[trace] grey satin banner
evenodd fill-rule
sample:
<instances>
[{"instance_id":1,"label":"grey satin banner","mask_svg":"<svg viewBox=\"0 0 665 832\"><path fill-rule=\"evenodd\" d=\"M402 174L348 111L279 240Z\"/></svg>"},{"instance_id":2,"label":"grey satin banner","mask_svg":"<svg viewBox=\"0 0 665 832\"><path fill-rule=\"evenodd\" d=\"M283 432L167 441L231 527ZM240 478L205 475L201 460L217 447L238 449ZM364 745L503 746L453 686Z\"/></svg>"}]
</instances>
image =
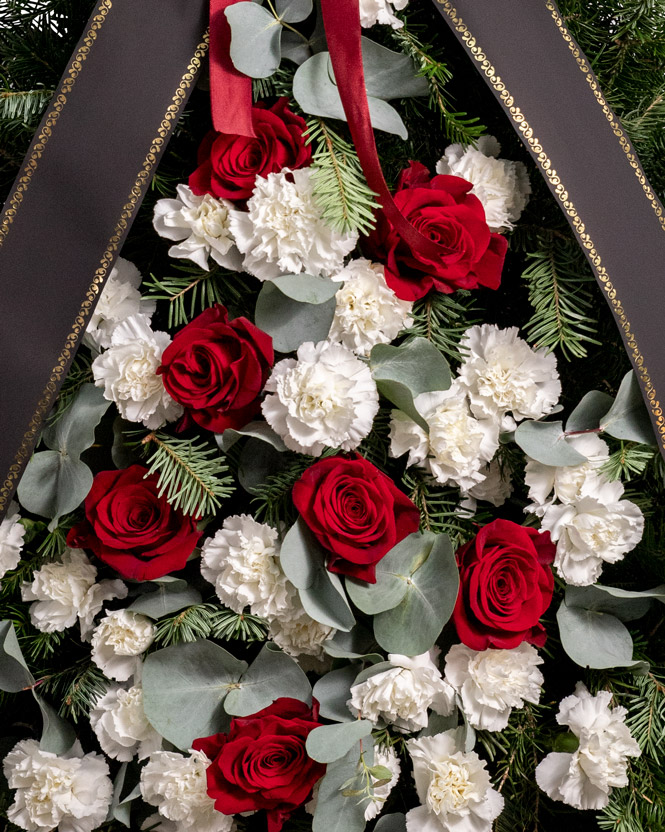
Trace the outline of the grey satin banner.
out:
<instances>
[{"instance_id":1,"label":"grey satin banner","mask_svg":"<svg viewBox=\"0 0 665 832\"><path fill-rule=\"evenodd\" d=\"M607 103L598 82L578 44L571 38L554 0L494 0L490 3L477 0L432 0L501 104L535 161L577 236L615 318L636 373L652 420L660 452L665 458L665 420L659 398L665 395L665 352L662 345L662 317L665 310L665 214L619 121Z\"/></svg>"},{"instance_id":2,"label":"grey satin banner","mask_svg":"<svg viewBox=\"0 0 665 832\"><path fill-rule=\"evenodd\" d=\"M69 366L106 279L111 270L172 131L191 92L207 48L208 0L99 0L30 147L0 219L0 446L0 520L4 514Z\"/></svg>"}]
</instances>

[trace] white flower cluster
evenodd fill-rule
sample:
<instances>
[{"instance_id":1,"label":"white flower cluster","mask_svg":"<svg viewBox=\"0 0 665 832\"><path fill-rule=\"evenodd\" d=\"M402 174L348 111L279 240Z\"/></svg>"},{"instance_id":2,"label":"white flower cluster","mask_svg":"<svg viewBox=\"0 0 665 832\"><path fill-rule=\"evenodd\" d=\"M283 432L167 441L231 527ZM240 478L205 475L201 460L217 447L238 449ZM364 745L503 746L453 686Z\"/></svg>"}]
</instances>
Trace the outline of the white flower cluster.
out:
<instances>
[{"instance_id":1,"label":"white flower cluster","mask_svg":"<svg viewBox=\"0 0 665 832\"><path fill-rule=\"evenodd\" d=\"M591 585L598 580L604 563L614 563L622 559L641 539L644 528L644 517L638 506L622 497L625 487L618 481L610 482L600 469L609 454L607 444L594 433L571 437L568 442L588 460L576 466L553 467L531 460L527 462L525 479L532 503L527 509L541 517L541 528L548 531L557 548L554 565L560 575L567 583L577 586Z\"/></svg>"},{"instance_id":2,"label":"white flower cluster","mask_svg":"<svg viewBox=\"0 0 665 832\"><path fill-rule=\"evenodd\" d=\"M406 814L407 832L491 832L493 822L503 809L503 797L491 787L490 777L484 761L474 752L464 752L457 749L455 731L451 730L429 737L408 740L406 744L413 763L413 776L421 805Z\"/></svg>"},{"instance_id":3,"label":"white flower cluster","mask_svg":"<svg viewBox=\"0 0 665 832\"><path fill-rule=\"evenodd\" d=\"M48 832L57 828L58 832L91 832L102 824L106 817L111 800L113 789L108 766L103 757L94 753L83 754L78 745L63 757L41 750L36 740L22 740L16 744L4 759L3 769L10 788L16 789L14 800L6 813L9 820L29 832Z\"/></svg>"},{"instance_id":4,"label":"white flower cluster","mask_svg":"<svg viewBox=\"0 0 665 832\"><path fill-rule=\"evenodd\" d=\"M82 550L66 549L60 561L47 563L34 573L32 582L22 584L21 591L23 600L34 602L29 606L32 625L42 632L61 632L79 622L82 639L89 640L94 626L94 618L100 612L105 601L117 598L126 598L128 591L126 585L119 579L96 582L97 570Z\"/></svg>"},{"instance_id":5,"label":"white flower cluster","mask_svg":"<svg viewBox=\"0 0 665 832\"><path fill-rule=\"evenodd\" d=\"M25 532L25 527L20 523L19 506L15 501L11 501L6 516L0 523L0 579L9 571L16 568L20 560Z\"/></svg>"},{"instance_id":6,"label":"white flower cluster","mask_svg":"<svg viewBox=\"0 0 665 832\"><path fill-rule=\"evenodd\" d=\"M399 299L385 281L383 266L360 258L349 262L345 268L334 276L334 280L345 282L336 295L336 309L328 340L340 343L359 356L367 356L375 344L386 344L394 340L402 329L410 327L413 322L410 316L413 306L411 302Z\"/></svg>"},{"instance_id":7,"label":"white flower cluster","mask_svg":"<svg viewBox=\"0 0 665 832\"><path fill-rule=\"evenodd\" d=\"M261 407L266 420L279 435L290 450L319 457L326 447L339 448L349 451L355 449L370 432L379 406L378 392L369 368L346 347L326 341L317 343L305 342L298 348L297 359L284 359L276 364L265 386L267 395Z\"/></svg>"},{"instance_id":8,"label":"white flower cluster","mask_svg":"<svg viewBox=\"0 0 665 832\"><path fill-rule=\"evenodd\" d=\"M170 397L157 370L161 363L162 354L172 341L168 333L151 330L149 318L139 314L128 318L116 326L111 337L111 346L94 360L92 366L95 385L104 389L104 398L115 403L122 417L130 422L140 422L150 429L160 428L165 422L174 421L182 415L184 408Z\"/></svg>"},{"instance_id":9,"label":"white flower cluster","mask_svg":"<svg viewBox=\"0 0 665 832\"><path fill-rule=\"evenodd\" d=\"M536 780L540 788L552 798L581 810L599 810L607 806L612 788L628 786L627 767L629 757L640 757L640 749L625 723L627 711L622 707L609 708L613 695L608 691L601 691L593 697L582 683L578 683L574 694L562 700L557 717L559 724L567 726L579 741L579 746L573 753L555 752L548 754L536 769Z\"/></svg>"},{"instance_id":10,"label":"white flower cluster","mask_svg":"<svg viewBox=\"0 0 665 832\"><path fill-rule=\"evenodd\" d=\"M359 0L361 27L368 28L376 24L389 25L395 29L402 28L404 24L393 13L394 10L400 11L408 5L409 0Z\"/></svg>"},{"instance_id":11,"label":"white flower cluster","mask_svg":"<svg viewBox=\"0 0 665 832\"><path fill-rule=\"evenodd\" d=\"M137 674L141 666L140 655L147 650L154 640L155 632L154 624L146 616L124 609L120 609L107 614L99 623L93 632L91 641L92 645L91 659L109 678L123 682Z\"/></svg>"},{"instance_id":12,"label":"white flower cluster","mask_svg":"<svg viewBox=\"0 0 665 832\"><path fill-rule=\"evenodd\" d=\"M277 531L269 525L258 523L250 515L235 515L225 519L222 528L204 542L202 549L201 571L204 578L214 585L219 598L227 607L239 613L249 607L251 613L269 621L271 637L285 652L295 657L306 655L319 658L322 654L322 643L336 631L313 620L303 609L297 590L287 579L280 566L278 536Z\"/></svg>"},{"instance_id":13,"label":"white flower cluster","mask_svg":"<svg viewBox=\"0 0 665 832\"><path fill-rule=\"evenodd\" d=\"M116 262L105 284L96 306L89 320L83 340L86 345L97 351L110 347L113 332L117 326L128 318L139 314L144 315L149 321L157 306L154 300L143 299L140 292L141 276L136 266L126 259L119 257Z\"/></svg>"},{"instance_id":14,"label":"white flower cluster","mask_svg":"<svg viewBox=\"0 0 665 832\"><path fill-rule=\"evenodd\" d=\"M520 216L527 203L531 190L526 168L523 163L496 158L502 147L494 137L487 135L479 138L475 147L471 146L464 148L459 143L449 146L435 168L437 173L458 176L473 184L471 193L477 196L484 208L487 222L492 232L499 232L511 229Z\"/></svg>"},{"instance_id":15,"label":"white flower cluster","mask_svg":"<svg viewBox=\"0 0 665 832\"><path fill-rule=\"evenodd\" d=\"M96 703L90 714L90 722L102 749L108 756L119 761L128 762L137 754L140 761L153 752L161 748L162 738L149 723L145 715L143 704L143 692L140 686L126 687L112 686Z\"/></svg>"},{"instance_id":16,"label":"white flower cluster","mask_svg":"<svg viewBox=\"0 0 665 832\"><path fill-rule=\"evenodd\" d=\"M489 649L475 651L462 644L454 645L446 655L445 677L459 695L468 722L475 728L491 731L500 731L506 728L513 708L522 708L525 702L539 703L544 678L538 667L543 661L534 647L525 642L513 649Z\"/></svg>"},{"instance_id":17,"label":"white flower cluster","mask_svg":"<svg viewBox=\"0 0 665 832\"><path fill-rule=\"evenodd\" d=\"M159 816L174 823L173 832L233 832L236 827L234 819L215 810L214 800L207 795L206 769L211 762L203 752L191 750L189 757L176 752L158 751L152 754L141 772L140 783L141 794L146 802L158 808Z\"/></svg>"},{"instance_id":18,"label":"white flower cluster","mask_svg":"<svg viewBox=\"0 0 665 832\"><path fill-rule=\"evenodd\" d=\"M245 256L241 268L263 281L278 277L281 273L332 276L341 270L345 258L354 248L358 239L358 232L338 232L325 223L314 197L311 179L312 168L304 168L293 171L285 169L256 179L254 191L247 204L247 211L230 211L230 227L239 250Z\"/></svg>"},{"instance_id":19,"label":"white flower cluster","mask_svg":"<svg viewBox=\"0 0 665 832\"><path fill-rule=\"evenodd\" d=\"M388 660L393 667L375 674L351 688L351 696L346 705L355 714L376 724L381 723L392 725L399 731L406 733L420 730L427 726L429 708L444 716L452 713L454 706L454 689L443 679L435 661L439 652L433 648L430 652L414 657L389 653Z\"/></svg>"}]
</instances>

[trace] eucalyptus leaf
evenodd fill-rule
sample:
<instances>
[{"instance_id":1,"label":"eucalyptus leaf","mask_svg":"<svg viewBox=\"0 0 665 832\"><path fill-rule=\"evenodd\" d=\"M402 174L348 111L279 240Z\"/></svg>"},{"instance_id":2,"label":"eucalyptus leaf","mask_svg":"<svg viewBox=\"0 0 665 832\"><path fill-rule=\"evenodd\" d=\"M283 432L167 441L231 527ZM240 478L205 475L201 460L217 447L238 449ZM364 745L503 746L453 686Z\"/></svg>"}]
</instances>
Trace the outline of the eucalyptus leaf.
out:
<instances>
[{"instance_id":1,"label":"eucalyptus leaf","mask_svg":"<svg viewBox=\"0 0 665 832\"><path fill-rule=\"evenodd\" d=\"M565 601L567 606L609 613L624 621L632 621L640 618L648 612L655 597L665 603L665 585L655 590L649 591L643 593L618 590L610 587L606 588L599 585L579 587L566 586Z\"/></svg>"},{"instance_id":2,"label":"eucalyptus leaf","mask_svg":"<svg viewBox=\"0 0 665 832\"><path fill-rule=\"evenodd\" d=\"M298 65L302 64L312 56L312 49L310 43L303 41L301 37L294 32L287 30L283 30L281 40L281 53L283 59L287 59Z\"/></svg>"},{"instance_id":3,"label":"eucalyptus leaf","mask_svg":"<svg viewBox=\"0 0 665 832\"><path fill-rule=\"evenodd\" d=\"M402 813L393 813L381 816L374 828L374 832L407 832L406 821L406 816Z\"/></svg>"},{"instance_id":4,"label":"eucalyptus leaf","mask_svg":"<svg viewBox=\"0 0 665 832\"><path fill-rule=\"evenodd\" d=\"M316 682L313 689L313 696L320 704L320 715L325 718L337 722L348 722L354 720L354 716L345 703L351 698L350 689L354 683L358 669L351 664L341 668L330 671Z\"/></svg>"},{"instance_id":5,"label":"eucalyptus leaf","mask_svg":"<svg viewBox=\"0 0 665 832\"><path fill-rule=\"evenodd\" d=\"M267 707L280 697L290 697L311 705L312 688L305 674L296 661L284 653L272 643L267 643L233 689L228 693L224 702L226 713L237 716L247 716Z\"/></svg>"},{"instance_id":6,"label":"eucalyptus leaf","mask_svg":"<svg viewBox=\"0 0 665 832\"><path fill-rule=\"evenodd\" d=\"M75 456L71 456L54 450L36 452L28 463L18 486L17 493L20 502L24 508L35 514L53 519L48 529L52 530L61 516L76 509L83 501L92 487L93 475L89 467Z\"/></svg>"},{"instance_id":7,"label":"eucalyptus leaf","mask_svg":"<svg viewBox=\"0 0 665 832\"><path fill-rule=\"evenodd\" d=\"M244 437L250 437L262 440L270 445L277 451L282 452L287 450L283 441L266 422L256 421L250 423L241 429L226 428L222 434L215 434L216 443L223 452L227 452L231 447Z\"/></svg>"},{"instance_id":8,"label":"eucalyptus leaf","mask_svg":"<svg viewBox=\"0 0 665 832\"><path fill-rule=\"evenodd\" d=\"M352 749L342 758L328 765L324 776L319 782L319 790L312 828L312 832L363 832L366 825L364 815L366 804L355 795L342 794L348 789L344 786L349 780L353 781L348 790L363 789L365 785L364 778L361 778L360 757L360 746L357 742ZM365 764L370 767L374 761L372 737L370 735L362 739L362 751Z\"/></svg>"},{"instance_id":9,"label":"eucalyptus leaf","mask_svg":"<svg viewBox=\"0 0 665 832\"><path fill-rule=\"evenodd\" d=\"M380 393L428 433L428 425L416 408L413 400L422 393L447 390L451 383L451 374L447 362L437 348L426 339L418 337L413 339L406 344L397 347L383 344L376 345L372 350L370 356L370 367Z\"/></svg>"},{"instance_id":10,"label":"eucalyptus leaf","mask_svg":"<svg viewBox=\"0 0 665 832\"><path fill-rule=\"evenodd\" d=\"M515 432L515 442L529 457L545 465L552 466L576 466L584 463L588 459L571 446L565 438L562 421L542 422L528 420L519 424Z\"/></svg>"},{"instance_id":11,"label":"eucalyptus leaf","mask_svg":"<svg viewBox=\"0 0 665 832\"><path fill-rule=\"evenodd\" d=\"M156 620L162 617L178 611L186 607L201 603L202 597L199 591L188 585L186 581L168 576L142 583L140 588L146 590L134 600L128 609L136 613L140 613Z\"/></svg>"},{"instance_id":12,"label":"eucalyptus leaf","mask_svg":"<svg viewBox=\"0 0 665 832\"><path fill-rule=\"evenodd\" d=\"M599 428L600 420L608 411L613 403L613 398L609 395L600 391L593 390L585 394L585 395L571 413L566 423L566 432L572 432L592 430Z\"/></svg>"},{"instance_id":13,"label":"eucalyptus leaf","mask_svg":"<svg viewBox=\"0 0 665 832\"><path fill-rule=\"evenodd\" d=\"M616 438L651 445L657 444L648 411L645 404L637 377L634 371L630 370L623 379L615 400L608 412L601 418L600 423L601 430Z\"/></svg>"},{"instance_id":14,"label":"eucalyptus leaf","mask_svg":"<svg viewBox=\"0 0 665 832\"><path fill-rule=\"evenodd\" d=\"M569 657L580 666L596 669L619 668L631 668L636 671L643 671L646 667L645 663L633 660L633 643L631 635L623 623L613 615L597 611L568 606L564 599L556 614L562 645Z\"/></svg>"},{"instance_id":15,"label":"eucalyptus leaf","mask_svg":"<svg viewBox=\"0 0 665 832\"><path fill-rule=\"evenodd\" d=\"M0 624L0 689L7 692L14 693L24 690L34 684L35 680L27 665L21 651L13 622L9 620L2 620Z\"/></svg>"},{"instance_id":16,"label":"eucalyptus leaf","mask_svg":"<svg viewBox=\"0 0 665 832\"><path fill-rule=\"evenodd\" d=\"M362 625L357 625L350 632L339 631L331 638L325 641L322 646L325 652L330 656L334 658L360 659L374 663L382 660L382 656L372 650L374 643L373 634ZM347 580L347 591L349 585Z\"/></svg>"},{"instance_id":17,"label":"eucalyptus leaf","mask_svg":"<svg viewBox=\"0 0 665 832\"><path fill-rule=\"evenodd\" d=\"M137 764L124 762L120 767L113 782L113 794L106 821L116 820L130 829L131 825L131 805L134 800L141 796L139 781L140 773Z\"/></svg>"},{"instance_id":18,"label":"eucalyptus leaf","mask_svg":"<svg viewBox=\"0 0 665 832\"><path fill-rule=\"evenodd\" d=\"M444 716L431 710L429 714L427 726L419 732L418 737L426 737L433 736L458 727L458 711L456 708L451 715Z\"/></svg>"},{"instance_id":19,"label":"eucalyptus leaf","mask_svg":"<svg viewBox=\"0 0 665 832\"><path fill-rule=\"evenodd\" d=\"M231 60L238 71L253 78L265 78L271 76L278 69L281 58L280 40L282 29L280 22L265 8L256 3L240 2L227 7L224 11L230 26L232 35L230 49Z\"/></svg>"},{"instance_id":20,"label":"eucalyptus leaf","mask_svg":"<svg viewBox=\"0 0 665 832\"><path fill-rule=\"evenodd\" d=\"M104 398L103 391L90 382L81 386L71 404L60 418L52 425L47 425L42 434L42 439L48 448L77 457L85 450L93 445L95 438L95 430L103 416L112 403Z\"/></svg>"},{"instance_id":21,"label":"eucalyptus leaf","mask_svg":"<svg viewBox=\"0 0 665 832\"><path fill-rule=\"evenodd\" d=\"M297 589L307 589L313 586L321 566L325 561L327 554L324 549L320 546L301 517L299 517L285 536L280 551L280 564L287 578Z\"/></svg>"},{"instance_id":22,"label":"eucalyptus leaf","mask_svg":"<svg viewBox=\"0 0 665 832\"><path fill-rule=\"evenodd\" d=\"M230 722L222 704L226 695L236 685L247 668L246 662L237 659L225 650L209 641L204 640L191 643L184 643L164 648L148 655L143 665L142 683L144 695L144 708L147 719L164 738L180 749L187 750L195 738L208 736L226 729Z\"/></svg>"},{"instance_id":23,"label":"eucalyptus leaf","mask_svg":"<svg viewBox=\"0 0 665 832\"><path fill-rule=\"evenodd\" d=\"M322 276L315 276L307 274L294 274L292 275L284 275L274 278L269 282L278 288L282 294L293 300L303 303L318 305L327 301L334 297L343 284Z\"/></svg>"},{"instance_id":24,"label":"eucalyptus leaf","mask_svg":"<svg viewBox=\"0 0 665 832\"><path fill-rule=\"evenodd\" d=\"M306 749L309 756L316 761L323 763L331 763L344 757L353 748L357 745L358 741L371 734L373 727L372 721L363 719L331 725L326 725L316 728L308 734L306 741Z\"/></svg>"},{"instance_id":25,"label":"eucalyptus leaf","mask_svg":"<svg viewBox=\"0 0 665 832\"><path fill-rule=\"evenodd\" d=\"M303 589L299 589L300 600L305 611L310 617L322 624L339 630L350 631L356 622L348 601L341 581L337 575L328 571L322 563L316 573L313 586Z\"/></svg>"},{"instance_id":26,"label":"eucalyptus leaf","mask_svg":"<svg viewBox=\"0 0 665 832\"><path fill-rule=\"evenodd\" d=\"M290 23L302 22L311 14L313 7L312 0L275 0L275 7L280 20Z\"/></svg>"},{"instance_id":27,"label":"eucalyptus leaf","mask_svg":"<svg viewBox=\"0 0 665 832\"><path fill-rule=\"evenodd\" d=\"M40 707L43 723L40 745L41 750L59 755L65 755L72 747L77 738L73 729L66 721L62 719L51 705L33 691L34 697Z\"/></svg>"},{"instance_id":28,"label":"eucalyptus leaf","mask_svg":"<svg viewBox=\"0 0 665 832\"><path fill-rule=\"evenodd\" d=\"M303 343L307 341L319 342L327 338L334 317L336 302L334 296L323 302L311 303L300 302L284 294L273 281L265 281L258 296L255 311L255 321L257 326L272 337L274 347L277 351L285 353L294 351ZM246 2L237 5L248 5Z\"/></svg>"}]
</instances>

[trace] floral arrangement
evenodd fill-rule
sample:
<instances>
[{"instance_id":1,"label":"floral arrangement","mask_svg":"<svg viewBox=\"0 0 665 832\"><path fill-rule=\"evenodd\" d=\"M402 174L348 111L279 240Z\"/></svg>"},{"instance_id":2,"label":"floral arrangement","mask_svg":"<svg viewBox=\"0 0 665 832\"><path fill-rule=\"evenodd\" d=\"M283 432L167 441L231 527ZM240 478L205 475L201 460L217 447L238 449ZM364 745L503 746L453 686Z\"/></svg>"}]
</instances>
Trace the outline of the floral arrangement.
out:
<instances>
[{"instance_id":1,"label":"floral arrangement","mask_svg":"<svg viewBox=\"0 0 665 832\"><path fill-rule=\"evenodd\" d=\"M538 322L499 308L522 224L547 215L547 197L515 142L506 154L483 126L442 104L447 119L434 165L413 158L405 124L422 119L422 95L435 104L446 79L440 43L422 44L403 0L360 0L367 85L397 206L414 226L448 253L434 261L413 248L375 204L347 135L308 1L267 2L229 9L234 66L254 79L253 138L207 131L205 95L191 105L200 126L186 135L177 179L157 176L155 199L145 205L143 237L117 261L87 327L85 340L0 531L0 683L8 716L3 754L8 828L33 832L137 829L161 832L328 832L479 832L554 828L636 830L634 801L649 801L654 820L665 817L659 749L665 727L665 677L650 665L648 637L660 627L665 592L648 557L659 544L651 488L662 490L660 462L635 377L621 363L581 392L572 358L594 342L579 311L575 336L553 345ZM538 233L564 237L554 220Z\"/></svg>"}]
</instances>

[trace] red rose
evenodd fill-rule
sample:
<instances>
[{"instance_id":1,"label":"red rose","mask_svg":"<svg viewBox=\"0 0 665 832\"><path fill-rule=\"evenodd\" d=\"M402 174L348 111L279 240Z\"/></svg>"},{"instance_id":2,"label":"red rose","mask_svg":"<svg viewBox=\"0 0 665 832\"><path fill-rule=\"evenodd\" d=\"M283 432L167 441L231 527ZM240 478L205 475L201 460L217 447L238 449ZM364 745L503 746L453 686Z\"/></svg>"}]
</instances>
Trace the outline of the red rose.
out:
<instances>
[{"instance_id":1,"label":"red rose","mask_svg":"<svg viewBox=\"0 0 665 832\"><path fill-rule=\"evenodd\" d=\"M442 258L431 259L412 249L401 237L384 215L379 214L377 226L368 239L369 253L384 264L386 281L399 298L412 301L425 296L432 287L440 292L450 293L457 289L472 289L481 286L498 289L507 247L507 240L499 234L490 232L482 205L476 196L470 194L472 183L455 176L438 175L431 178L425 166L417 162L411 162L409 168L402 172L394 199L402 214L427 238L439 244L446 252Z\"/></svg>"},{"instance_id":2,"label":"red rose","mask_svg":"<svg viewBox=\"0 0 665 832\"><path fill-rule=\"evenodd\" d=\"M282 97L269 109L262 102L252 108L255 138L209 131L198 149L198 168L189 176L189 185L194 194L201 195L208 193L215 197L236 200L245 200L251 196L257 176L266 177L271 173L280 171L285 167L296 169L307 166L311 160L311 147L305 143L303 136L306 126L305 120L288 109L288 98Z\"/></svg>"},{"instance_id":3,"label":"red rose","mask_svg":"<svg viewBox=\"0 0 665 832\"><path fill-rule=\"evenodd\" d=\"M551 603L554 581L550 565L554 559L556 549L548 533L521 526L513 522L499 519L482 528L474 538L458 550L456 555L460 573L460 587L453 618L459 637L464 644L475 650L490 648L514 648L524 641L540 646L544 645L546 638L545 630L539 620Z\"/></svg>"},{"instance_id":4,"label":"red rose","mask_svg":"<svg viewBox=\"0 0 665 832\"><path fill-rule=\"evenodd\" d=\"M215 810L227 815L263 809L267 810L268 832L278 832L293 810L301 806L310 798L313 786L325 774L326 766L308 757L305 747L307 735L319 725L317 705L312 708L297 700L289 698L279 698L272 705L250 716L232 718L230 732L195 740L192 748L204 752L212 761L207 770L207 793L215 802Z\"/></svg>"},{"instance_id":5,"label":"red rose","mask_svg":"<svg viewBox=\"0 0 665 832\"><path fill-rule=\"evenodd\" d=\"M274 361L272 338L242 316L229 322L227 310L219 303L199 315L176 334L172 342L163 353L162 362L156 373L163 375L164 386L173 399L183 405L196 423L208 430L220 432L228 428L242 428L260 409L259 397Z\"/></svg>"},{"instance_id":6,"label":"red rose","mask_svg":"<svg viewBox=\"0 0 665 832\"><path fill-rule=\"evenodd\" d=\"M391 479L362 457L356 454L350 457L336 457L324 459L311 466L294 485L292 495L295 506L321 545L331 553L327 566L329 571L344 574L372 583L376 583L375 566L401 539L419 529L419 511L412 501L397 488Z\"/></svg>"},{"instance_id":7,"label":"red rose","mask_svg":"<svg viewBox=\"0 0 665 832\"><path fill-rule=\"evenodd\" d=\"M92 487L85 501L86 519L72 527L67 536L67 544L72 547L89 549L101 560L108 564L124 577L139 580L151 580L183 568L201 535L196 526L196 520L171 507L164 496L158 496L157 476L151 475L145 478L148 469L140 465L133 465L126 469L100 472L95 476Z\"/></svg>"}]
</instances>

